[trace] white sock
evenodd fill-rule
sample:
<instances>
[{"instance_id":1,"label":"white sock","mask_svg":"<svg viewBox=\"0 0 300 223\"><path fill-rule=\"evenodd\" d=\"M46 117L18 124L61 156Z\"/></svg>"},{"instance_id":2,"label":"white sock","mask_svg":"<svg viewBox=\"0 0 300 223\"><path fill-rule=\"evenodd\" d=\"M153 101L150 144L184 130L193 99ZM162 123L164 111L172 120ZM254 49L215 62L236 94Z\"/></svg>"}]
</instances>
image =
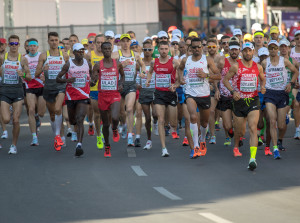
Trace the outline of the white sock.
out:
<instances>
[{"instance_id":1,"label":"white sock","mask_svg":"<svg viewBox=\"0 0 300 223\"><path fill-rule=\"evenodd\" d=\"M193 137L194 147L199 147L198 136L198 128L197 123L192 124L191 122L190 124L190 129L191 129L193 133Z\"/></svg>"},{"instance_id":2,"label":"white sock","mask_svg":"<svg viewBox=\"0 0 300 223\"><path fill-rule=\"evenodd\" d=\"M132 138L132 133L128 133L128 138Z\"/></svg>"},{"instance_id":3,"label":"white sock","mask_svg":"<svg viewBox=\"0 0 300 223\"><path fill-rule=\"evenodd\" d=\"M52 129L53 133L55 133L55 128L56 130L55 124L55 120L54 122L50 120L50 122Z\"/></svg>"},{"instance_id":4,"label":"white sock","mask_svg":"<svg viewBox=\"0 0 300 223\"><path fill-rule=\"evenodd\" d=\"M201 142L205 142L207 130L208 128L208 126L205 128L201 126L200 125L201 137Z\"/></svg>"},{"instance_id":5,"label":"white sock","mask_svg":"<svg viewBox=\"0 0 300 223\"><path fill-rule=\"evenodd\" d=\"M137 133L136 138L140 138L140 134L139 136Z\"/></svg>"},{"instance_id":6,"label":"white sock","mask_svg":"<svg viewBox=\"0 0 300 223\"><path fill-rule=\"evenodd\" d=\"M61 126L62 122L62 115L55 115L55 126L56 124L55 133L56 135L60 135Z\"/></svg>"},{"instance_id":7,"label":"white sock","mask_svg":"<svg viewBox=\"0 0 300 223\"><path fill-rule=\"evenodd\" d=\"M77 146L81 146L83 144L79 142L78 141Z\"/></svg>"},{"instance_id":8,"label":"white sock","mask_svg":"<svg viewBox=\"0 0 300 223\"><path fill-rule=\"evenodd\" d=\"M32 133L33 138L34 137L37 137L36 133Z\"/></svg>"},{"instance_id":9,"label":"white sock","mask_svg":"<svg viewBox=\"0 0 300 223\"><path fill-rule=\"evenodd\" d=\"M89 126L93 126L93 123L89 123Z\"/></svg>"}]
</instances>

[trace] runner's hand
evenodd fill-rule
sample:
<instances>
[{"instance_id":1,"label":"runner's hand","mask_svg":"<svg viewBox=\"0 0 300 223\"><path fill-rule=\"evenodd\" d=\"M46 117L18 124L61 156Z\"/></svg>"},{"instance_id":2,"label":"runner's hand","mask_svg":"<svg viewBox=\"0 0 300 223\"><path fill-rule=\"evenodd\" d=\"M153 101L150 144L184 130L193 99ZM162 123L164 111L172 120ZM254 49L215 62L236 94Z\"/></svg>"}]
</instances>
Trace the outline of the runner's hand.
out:
<instances>
[{"instance_id":1,"label":"runner's hand","mask_svg":"<svg viewBox=\"0 0 300 223\"><path fill-rule=\"evenodd\" d=\"M296 83L295 85L295 89L299 89L300 86L299 83Z\"/></svg>"},{"instance_id":2,"label":"runner's hand","mask_svg":"<svg viewBox=\"0 0 300 223\"><path fill-rule=\"evenodd\" d=\"M175 92L177 87L177 85L176 87L173 83L169 88L169 89L171 92Z\"/></svg>"},{"instance_id":3,"label":"runner's hand","mask_svg":"<svg viewBox=\"0 0 300 223\"><path fill-rule=\"evenodd\" d=\"M67 81L65 82L70 83L74 83L76 79L75 77L72 77L65 80Z\"/></svg>"},{"instance_id":4,"label":"runner's hand","mask_svg":"<svg viewBox=\"0 0 300 223\"><path fill-rule=\"evenodd\" d=\"M207 72L206 74L203 70L199 70L199 72L197 74L198 77L203 78L207 78Z\"/></svg>"},{"instance_id":5,"label":"runner's hand","mask_svg":"<svg viewBox=\"0 0 300 223\"><path fill-rule=\"evenodd\" d=\"M47 64L45 64L43 68L43 71L48 71L49 69L49 65Z\"/></svg>"},{"instance_id":6,"label":"runner's hand","mask_svg":"<svg viewBox=\"0 0 300 223\"><path fill-rule=\"evenodd\" d=\"M187 84L186 83L185 80L181 79L183 80L180 80L180 84L183 85Z\"/></svg>"},{"instance_id":7,"label":"runner's hand","mask_svg":"<svg viewBox=\"0 0 300 223\"><path fill-rule=\"evenodd\" d=\"M120 84L118 87L118 91L121 92L123 91L123 84Z\"/></svg>"},{"instance_id":8,"label":"runner's hand","mask_svg":"<svg viewBox=\"0 0 300 223\"><path fill-rule=\"evenodd\" d=\"M125 67L130 64L130 60L128 59L126 60L125 61L121 63L123 67Z\"/></svg>"},{"instance_id":9,"label":"runner's hand","mask_svg":"<svg viewBox=\"0 0 300 223\"><path fill-rule=\"evenodd\" d=\"M17 73L19 77L24 77L24 72L21 70L17 70Z\"/></svg>"},{"instance_id":10,"label":"runner's hand","mask_svg":"<svg viewBox=\"0 0 300 223\"><path fill-rule=\"evenodd\" d=\"M220 97L220 91L219 90L215 91L215 93L214 98L219 101Z\"/></svg>"},{"instance_id":11,"label":"runner's hand","mask_svg":"<svg viewBox=\"0 0 300 223\"><path fill-rule=\"evenodd\" d=\"M236 102L237 101L240 99L240 95L236 90L233 94L233 98Z\"/></svg>"},{"instance_id":12,"label":"runner's hand","mask_svg":"<svg viewBox=\"0 0 300 223\"><path fill-rule=\"evenodd\" d=\"M266 88L265 87L261 87L261 93L264 94L265 94L266 90Z\"/></svg>"},{"instance_id":13,"label":"runner's hand","mask_svg":"<svg viewBox=\"0 0 300 223\"><path fill-rule=\"evenodd\" d=\"M287 93L289 93L291 90L291 84L289 82L286 86L285 91Z\"/></svg>"},{"instance_id":14,"label":"runner's hand","mask_svg":"<svg viewBox=\"0 0 300 223\"><path fill-rule=\"evenodd\" d=\"M142 86L138 84L136 85L137 89L138 90L139 90L143 87Z\"/></svg>"},{"instance_id":15,"label":"runner's hand","mask_svg":"<svg viewBox=\"0 0 300 223\"><path fill-rule=\"evenodd\" d=\"M150 80L146 80L146 85L145 83L146 87L148 87L150 86Z\"/></svg>"}]
</instances>

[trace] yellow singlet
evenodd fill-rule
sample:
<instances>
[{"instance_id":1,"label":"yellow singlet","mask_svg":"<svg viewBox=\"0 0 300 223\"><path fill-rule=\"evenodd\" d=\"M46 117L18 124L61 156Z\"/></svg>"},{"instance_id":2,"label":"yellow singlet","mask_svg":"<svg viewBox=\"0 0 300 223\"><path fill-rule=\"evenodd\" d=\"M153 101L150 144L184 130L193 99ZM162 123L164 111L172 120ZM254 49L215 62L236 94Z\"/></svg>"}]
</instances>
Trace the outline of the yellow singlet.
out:
<instances>
[{"instance_id":1,"label":"yellow singlet","mask_svg":"<svg viewBox=\"0 0 300 223\"><path fill-rule=\"evenodd\" d=\"M96 63L97 63L105 57L103 56L99 56L93 51L91 51L91 63L93 67ZM92 87L90 87L90 91L98 91L98 80L96 84L96 85Z\"/></svg>"}]
</instances>

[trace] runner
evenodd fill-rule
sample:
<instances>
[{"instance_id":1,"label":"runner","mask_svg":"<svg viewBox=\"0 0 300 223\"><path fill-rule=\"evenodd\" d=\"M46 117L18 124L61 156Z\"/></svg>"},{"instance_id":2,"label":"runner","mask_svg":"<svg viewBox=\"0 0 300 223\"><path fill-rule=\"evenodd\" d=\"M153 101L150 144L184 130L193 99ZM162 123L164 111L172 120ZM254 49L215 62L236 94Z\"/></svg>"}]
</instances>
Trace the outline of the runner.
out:
<instances>
[{"instance_id":1,"label":"runner","mask_svg":"<svg viewBox=\"0 0 300 223\"><path fill-rule=\"evenodd\" d=\"M0 38L0 59L1 57L4 58L6 52L7 42L5 38Z\"/></svg>"},{"instance_id":2,"label":"runner","mask_svg":"<svg viewBox=\"0 0 300 223\"><path fill-rule=\"evenodd\" d=\"M279 28L276 26L272 26L270 29L270 33L271 39L276 41L279 42L279 34L280 36Z\"/></svg>"},{"instance_id":3,"label":"runner","mask_svg":"<svg viewBox=\"0 0 300 223\"><path fill-rule=\"evenodd\" d=\"M288 95L291 90L291 86L295 87L294 86L297 78L299 74L298 70L293 66L289 60L284 58L285 57L278 56L278 51L279 43L275 40L271 40L268 45L268 49L271 56L261 64L265 70L266 74L266 88L267 90L264 96L264 100L266 104L266 109L270 123L270 132L272 140L273 148L274 159L281 159L278 149L285 150L283 146L283 138L285 129L286 121L286 107L289 102L289 97ZM285 67L288 67L293 74L292 80L288 83L288 76L287 71ZM279 137L277 137L277 131L276 126L279 132Z\"/></svg>"},{"instance_id":4,"label":"runner","mask_svg":"<svg viewBox=\"0 0 300 223\"><path fill-rule=\"evenodd\" d=\"M221 45L223 49L224 50L220 52L220 56L225 56L227 59L229 56L229 44L230 36L227 36L225 35L221 37Z\"/></svg>"},{"instance_id":5,"label":"runner","mask_svg":"<svg viewBox=\"0 0 300 223\"><path fill-rule=\"evenodd\" d=\"M121 50L117 51L119 55L116 56L122 64L124 68L125 78L124 85L123 89L121 93L122 98L121 99L121 114L122 134L122 138L126 138L126 132L127 134L125 122L127 118L128 136L128 146L134 146L132 132L133 134L134 115L133 111L136 98L136 80L135 82L137 72L136 71L136 64L138 63L141 68L141 73L145 75L145 66L140 56L136 53L130 50L130 34L122 34L121 38ZM125 105L126 107L126 114L125 111Z\"/></svg>"},{"instance_id":6,"label":"runner","mask_svg":"<svg viewBox=\"0 0 300 223\"><path fill-rule=\"evenodd\" d=\"M28 43L29 49L29 53L25 56L28 61L28 65L30 70L31 77L30 81L25 80L26 90L26 94L28 109L28 121L31 133L33 138L32 139L31 146L35 146L39 145L37 135L37 129L40 125L37 118L39 117L43 117L45 113L46 109L46 103L43 97L43 89L44 85L42 80L39 78L35 78L36 67L37 67L40 54L42 54L38 50L39 47L37 39L31 38Z\"/></svg>"},{"instance_id":7,"label":"runner","mask_svg":"<svg viewBox=\"0 0 300 223\"><path fill-rule=\"evenodd\" d=\"M6 52L7 42L5 38L0 38L0 58L4 59ZM3 133L2 134L1 139L7 139L8 137L8 133L6 129L6 124L4 124L1 112L1 108L0 111L0 120Z\"/></svg>"},{"instance_id":8,"label":"runner","mask_svg":"<svg viewBox=\"0 0 300 223\"><path fill-rule=\"evenodd\" d=\"M50 49L46 52L42 53L39 58L38 64L36 70L35 77L39 78L43 71L45 78L45 83L43 92L43 96L46 101L46 105L50 115L50 121L53 133L55 134L54 147L56 151L60 151L63 144L60 134L61 127L62 123L62 105L64 100L65 94L65 83L56 83L56 78L65 63L69 58L67 54L63 52L58 49L59 39L58 33L54 32L50 32L48 35L48 42Z\"/></svg>"},{"instance_id":9,"label":"runner","mask_svg":"<svg viewBox=\"0 0 300 223\"><path fill-rule=\"evenodd\" d=\"M254 54L253 60L255 63L259 63L258 50L263 47L263 45L264 33L261 31L256 31L253 36L254 40L255 51Z\"/></svg>"},{"instance_id":10,"label":"runner","mask_svg":"<svg viewBox=\"0 0 300 223\"><path fill-rule=\"evenodd\" d=\"M83 122L88 110L88 106L90 103L89 95L90 89L90 76L92 73L92 65L84 58L84 46L80 43L74 43L72 50L76 59L69 59L63 67L61 71L56 78L57 83L67 83L66 88L66 94L67 98L66 102L68 109L68 114L70 125L77 125L77 134L78 142L76 147L75 156L79 157L79 156L83 155L82 143L84 131L84 127ZM65 79L61 77L66 76Z\"/></svg>"},{"instance_id":11,"label":"runner","mask_svg":"<svg viewBox=\"0 0 300 223\"><path fill-rule=\"evenodd\" d=\"M28 66L28 60L19 53L20 41L19 37L16 35L12 35L8 38L9 48L9 52L5 53L4 58L0 58L1 69L0 70L0 76L2 77L0 85L1 105L1 110L3 121L6 125L10 122L11 116L10 110L10 106L12 106L13 124L12 134L13 136L11 145L8 154L17 154L17 146L16 148L18 137L19 137L20 127L19 119L22 112L22 108L24 96L23 88L22 83L22 78L26 78L27 80L31 80L30 72Z\"/></svg>"},{"instance_id":12,"label":"runner","mask_svg":"<svg viewBox=\"0 0 300 223\"><path fill-rule=\"evenodd\" d=\"M234 128L235 130L234 136L235 142L235 149L238 148L240 137L243 137L245 132L247 121L249 126L250 138L250 159L248 169L253 170L257 167L256 158L256 154L258 142L257 133L257 125L259 117L259 101L257 88L258 84L258 78L259 76L261 87L261 92L265 94L265 80L262 67L258 64L257 64L252 60L254 52L254 47L252 43L244 43L242 49L242 54L243 58L236 64L231 65L229 70L223 81L224 85L230 92L233 97ZM232 84L228 81L233 78Z\"/></svg>"},{"instance_id":13,"label":"runner","mask_svg":"<svg viewBox=\"0 0 300 223\"><path fill-rule=\"evenodd\" d=\"M95 85L99 79L98 89L99 89L98 104L100 111L103 123L103 133L105 141L105 150L104 157L111 157L111 149L109 141L109 129L110 123L112 120L113 141L118 142L120 138L117 128L119 120L120 103L121 97L119 91L121 91L125 76L122 64L111 57L112 51L112 44L108 42L104 42L101 46L101 50L103 54L104 59L94 65L93 70L92 82L90 84ZM121 79L119 82L119 75L121 75Z\"/></svg>"},{"instance_id":14,"label":"runner","mask_svg":"<svg viewBox=\"0 0 300 223\"><path fill-rule=\"evenodd\" d=\"M114 38L115 36L113 31L106 31L105 34L105 41L109 42L111 43L113 47L112 49L113 51L111 52L118 52L118 48L115 44L114 46L114 40L115 40Z\"/></svg>"},{"instance_id":15,"label":"runner","mask_svg":"<svg viewBox=\"0 0 300 223\"><path fill-rule=\"evenodd\" d=\"M147 76L146 87L150 87L150 83L152 78L153 72L155 72L155 82L154 103L158 118L158 127L160 139L162 147L162 157L168 157L169 155L168 151L165 144L165 132L164 128L165 122L165 114L166 110L167 110L171 126L172 134L177 135L176 131L177 123L177 110L176 106L178 102L177 95L175 90L178 86L177 79L176 69L178 68L179 64L178 62L168 55L170 49L168 41L160 41L158 48L159 54L159 58L157 58L153 61L151 61L150 66L149 72Z\"/></svg>"},{"instance_id":16,"label":"runner","mask_svg":"<svg viewBox=\"0 0 300 223\"><path fill-rule=\"evenodd\" d=\"M71 48L71 47L70 43L69 38L65 38L62 40L64 47L64 52L68 53Z\"/></svg>"},{"instance_id":17,"label":"runner","mask_svg":"<svg viewBox=\"0 0 300 223\"><path fill-rule=\"evenodd\" d=\"M186 75L186 80L185 95L187 107L188 111L190 115L190 128L192 132L193 138L193 149L191 149L190 158L196 158L201 156L205 156L207 149L205 140L208 127L208 123L210 111L210 107L211 103L210 94L209 79L215 80L220 79L219 71L215 65L213 58L207 58L206 55L202 54L202 50L201 39L197 38L192 38L191 45L192 55L188 57L182 59L178 70L181 80L183 80L183 72L185 68L187 72ZM198 118L197 108L199 109L200 117L200 132L201 130L200 147L198 140L198 127L197 123L199 116ZM212 73L210 76L209 69L211 69Z\"/></svg>"}]
</instances>

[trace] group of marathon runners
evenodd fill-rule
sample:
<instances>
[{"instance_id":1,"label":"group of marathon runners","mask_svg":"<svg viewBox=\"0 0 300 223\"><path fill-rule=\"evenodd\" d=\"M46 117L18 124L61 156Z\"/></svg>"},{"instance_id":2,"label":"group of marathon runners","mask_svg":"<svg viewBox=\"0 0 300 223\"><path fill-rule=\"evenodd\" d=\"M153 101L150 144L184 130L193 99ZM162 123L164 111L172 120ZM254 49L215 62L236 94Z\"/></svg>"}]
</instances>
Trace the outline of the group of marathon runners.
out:
<instances>
[{"instance_id":1,"label":"group of marathon runners","mask_svg":"<svg viewBox=\"0 0 300 223\"><path fill-rule=\"evenodd\" d=\"M231 35L211 35L201 39L195 31L190 32L186 37L178 28L171 26L167 32L161 31L151 37L145 37L141 45L136 39L135 33L131 31L121 35L115 35L113 31L107 31L103 34L90 33L87 38L80 41L75 33L61 41L57 32L48 32L49 51L39 53L39 41L33 37L25 41L26 54L22 55L19 51L22 44L18 35L11 35L8 39L0 38L0 72L1 80L0 87L2 139L9 137L5 126L12 120L12 141L8 154L17 154L17 143L20 130L20 117L24 103L27 111L29 127L32 134L31 146L39 146L38 131L47 107L50 117L50 123L54 136L54 149L60 151L66 144L64 120L67 126L67 135L73 141L77 141L75 156L80 157L83 153L84 119L89 121L88 135L96 135L95 145L100 149L104 149L104 157L111 157L110 127L114 143L127 138L127 146L141 147L141 130L144 118L147 141L143 149L148 150L152 148L152 134L159 136L163 157L169 157L169 152L166 145L166 135L170 135L174 139L179 139L178 129L184 126L185 130L182 145L190 147L190 159L205 156L207 151L207 143L216 144L216 131L220 131L219 122L221 117L226 137L222 139L225 146L232 146L234 157L243 156L239 149L243 144L247 123L250 136L250 158L248 168L253 171L257 166L256 155L258 146L265 145L265 155L280 159L280 151L285 150L283 139L286 132L290 112L295 120L295 139L300 139L300 97L298 81L300 57L300 29L294 33L293 47L290 41L280 35L278 27L272 26L267 34L259 28L245 35L239 28L234 29Z\"/></svg>"}]
</instances>

